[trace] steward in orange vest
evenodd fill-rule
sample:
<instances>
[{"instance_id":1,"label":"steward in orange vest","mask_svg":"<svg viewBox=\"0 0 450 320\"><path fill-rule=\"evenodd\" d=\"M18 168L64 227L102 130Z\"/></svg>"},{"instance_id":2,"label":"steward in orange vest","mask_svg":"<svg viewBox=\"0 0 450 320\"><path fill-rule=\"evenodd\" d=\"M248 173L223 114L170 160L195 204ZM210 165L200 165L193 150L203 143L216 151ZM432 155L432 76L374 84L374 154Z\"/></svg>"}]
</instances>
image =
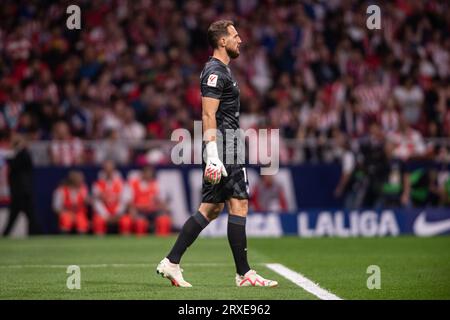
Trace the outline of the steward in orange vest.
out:
<instances>
[{"instance_id":1,"label":"steward in orange vest","mask_svg":"<svg viewBox=\"0 0 450 320\"><path fill-rule=\"evenodd\" d=\"M89 222L87 214L87 207L89 200L88 189L84 182L84 177L82 173L78 171L71 171L63 184L56 189L53 195L53 209L58 214L59 220L59 227L62 232L68 233L75 229L79 233L87 233L89 229Z\"/></svg>"},{"instance_id":2,"label":"steward in orange vest","mask_svg":"<svg viewBox=\"0 0 450 320\"><path fill-rule=\"evenodd\" d=\"M131 178L129 181L132 202L130 211L135 220L136 232L139 234L145 234L149 231L149 227L153 231L158 235L168 235L171 231L171 219L166 205L160 198L158 181L154 177L154 172L152 167L146 166L137 177Z\"/></svg>"},{"instance_id":3,"label":"steward in orange vest","mask_svg":"<svg viewBox=\"0 0 450 320\"><path fill-rule=\"evenodd\" d=\"M117 226L120 234L130 234L132 230L132 219L128 213L129 203L129 193L127 185L123 180L120 174L116 169L115 164L111 161L106 161L103 166L103 170L99 174L99 179L93 183L93 207L94 211L93 220L93 233L100 235L106 234L110 226Z\"/></svg>"}]
</instances>

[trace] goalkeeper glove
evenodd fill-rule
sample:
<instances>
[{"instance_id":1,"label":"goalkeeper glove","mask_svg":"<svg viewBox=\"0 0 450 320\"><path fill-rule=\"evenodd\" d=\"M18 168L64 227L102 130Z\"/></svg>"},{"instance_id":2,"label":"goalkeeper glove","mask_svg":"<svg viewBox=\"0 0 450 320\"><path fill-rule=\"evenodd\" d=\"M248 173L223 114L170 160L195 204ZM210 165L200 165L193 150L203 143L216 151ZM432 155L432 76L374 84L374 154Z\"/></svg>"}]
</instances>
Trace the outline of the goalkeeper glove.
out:
<instances>
[{"instance_id":1,"label":"goalkeeper glove","mask_svg":"<svg viewBox=\"0 0 450 320\"><path fill-rule=\"evenodd\" d=\"M220 182L222 175L227 178L228 174L222 162L219 158L217 149L217 145L215 141L209 141L206 146L207 157L206 166L205 170L204 175L205 180L213 184L217 184Z\"/></svg>"}]
</instances>

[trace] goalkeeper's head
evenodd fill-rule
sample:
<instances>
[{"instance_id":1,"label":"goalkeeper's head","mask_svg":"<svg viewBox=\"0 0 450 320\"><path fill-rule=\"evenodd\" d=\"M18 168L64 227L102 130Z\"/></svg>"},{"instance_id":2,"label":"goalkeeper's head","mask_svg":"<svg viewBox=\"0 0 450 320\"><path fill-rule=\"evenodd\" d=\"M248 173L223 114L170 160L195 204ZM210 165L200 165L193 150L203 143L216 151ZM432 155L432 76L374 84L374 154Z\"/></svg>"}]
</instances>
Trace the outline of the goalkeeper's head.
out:
<instances>
[{"instance_id":1,"label":"goalkeeper's head","mask_svg":"<svg viewBox=\"0 0 450 320\"><path fill-rule=\"evenodd\" d=\"M225 50L228 55L232 60L238 57L240 53L239 48L242 41L235 27L233 22L229 20L219 20L214 22L209 26L207 34L209 43L211 47L215 50Z\"/></svg>"}]
</instances>

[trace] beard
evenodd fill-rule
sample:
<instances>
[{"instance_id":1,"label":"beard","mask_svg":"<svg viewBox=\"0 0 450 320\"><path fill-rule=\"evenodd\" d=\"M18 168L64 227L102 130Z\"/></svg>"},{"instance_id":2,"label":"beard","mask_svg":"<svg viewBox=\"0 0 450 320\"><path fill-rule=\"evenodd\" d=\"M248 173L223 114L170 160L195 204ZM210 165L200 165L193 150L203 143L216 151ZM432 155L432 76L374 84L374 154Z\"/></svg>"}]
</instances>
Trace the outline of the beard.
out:
<instances>
[{"instance_id":1,"label":"beard","mask_svg":"<svg viewBox=\"0 0 450 320\"><path fill-rule=\"evenodd\" d=\"M239 52L238 50L234 50L230 48L226 48L228 47L225 48L228 55L231 59L235 59L239 56Z\"/></svg>"}]
</instances>

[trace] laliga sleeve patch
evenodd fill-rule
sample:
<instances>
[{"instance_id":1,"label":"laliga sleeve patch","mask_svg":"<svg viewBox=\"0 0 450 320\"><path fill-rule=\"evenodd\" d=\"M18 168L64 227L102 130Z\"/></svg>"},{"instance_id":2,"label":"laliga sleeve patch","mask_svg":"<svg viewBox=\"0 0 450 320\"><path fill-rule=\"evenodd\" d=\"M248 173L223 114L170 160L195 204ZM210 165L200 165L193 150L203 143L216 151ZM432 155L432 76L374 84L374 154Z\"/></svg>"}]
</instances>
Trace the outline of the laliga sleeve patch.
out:
<instances>
[{"instance_id":1,"label":"laliga sleeve patch","mask_svg":"<svg viewBox=\"0 0 450 320\"><path fill-rule=\"evenodd\" d=\"M216 87L217 85L218 75L214 74L210 74L207 81L207 85L212 87Z\"/></svg>"}]
</instances>

